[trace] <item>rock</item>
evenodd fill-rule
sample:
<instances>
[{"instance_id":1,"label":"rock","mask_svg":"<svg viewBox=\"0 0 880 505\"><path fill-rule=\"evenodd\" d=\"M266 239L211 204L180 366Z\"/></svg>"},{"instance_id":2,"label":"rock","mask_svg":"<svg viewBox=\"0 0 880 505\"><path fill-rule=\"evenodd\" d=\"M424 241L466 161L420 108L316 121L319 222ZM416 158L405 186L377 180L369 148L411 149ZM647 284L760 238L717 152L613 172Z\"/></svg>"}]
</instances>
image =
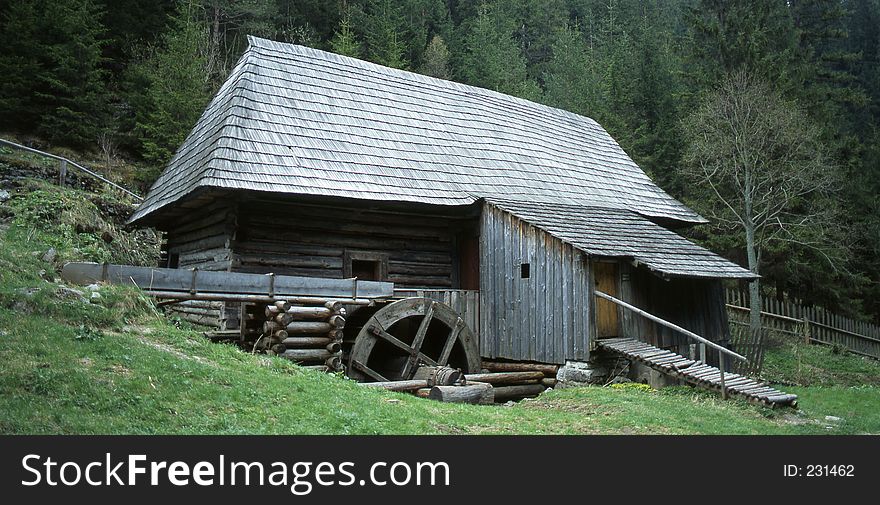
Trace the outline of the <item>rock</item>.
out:
<instances>
[{"instance_id":1,"label":"rock","mask_svg":"<svg viewBox=\"0 0 880 505\"><path fill-rule=\"evenodd\" d=\"M71 288L64 286L59 286L55 291L55 296L60 299L65 300L75 300L83 302L88 302L84 292Z\"/></svg>"},{"instance_id":2,"label":"rock","mask_svg":"<svg viewBox=\"0 0 880 505\"><path fill-rule=\"evenodd\" d=\"M838 422L842 421L842 418L834 416L828 415L826 415L825 418L826 421L833 422Z\"/></svg>"},{"instance_id":3,"label":"rock","mask_svg":"<svg viewBox=\"0 0 880 505\"><path fill-rule=\"evenodd\" d=\"M32 296L39 291L39 288L21 288L17 290L20 294L21 294L28 298L34 297Z\"/></svg>"},{"instance_id":4,"label":"rock","mask_svg":"<svg viewBox=\"0 0 880 505\"><path fill-rule=\"evenodd\" d=\"M587 384L603 382L609 375L610 370L606 367L600 364L585 362L567 361L565 365L558 370L557 379L561 382L565 382Z\"/></svg>"},{"instance_id":5,"label":"rock","mask_svg":"<svg viewBox=\"0 0 880 505\"><path fill-rule=\"evenodd\" d=\"M101 292L93 291L90 296L90 301L95 302L96 302L102 298Z\"/></svg>"},{"instance_id":6,"label":"rock","mask_svg":"<svg viewBox=\"0 0 880 505\"><path fill-rule=\"evenodd\" d=\"M6 202L10 198L10 194L5 190L0 190L0 203Z\"/></svg>"},{"instance_id":7,"label":"rock","mask_svg":"<svg viewBox=\"0 0 880 505\"><path fill-rule=\"evenodd\" d=\"M515 401L509 400L502 405L505 407L512 407L516 405Z\"/></svg>"},{"instance_id":8,"label":"rock","mask_svg":"<svg viewBox=\"0 0 880 505\"><path fill-rule=\"evenodd\" d=\"M92 292L98 291L102 288L96 283L92 283L85 287L85 289Z\"/></svg>"},{"instance_id":9,"label":"rock","mask_svg":"<svg viewBox=\"0 0 880 505\"><path fill-rule=\"evenodd\" d=\"M57 255L57 251L53 248L50 248L43 254L42 259L45 263L46 262L50 263L54 261Z\"/></svg>"}]
</instances>

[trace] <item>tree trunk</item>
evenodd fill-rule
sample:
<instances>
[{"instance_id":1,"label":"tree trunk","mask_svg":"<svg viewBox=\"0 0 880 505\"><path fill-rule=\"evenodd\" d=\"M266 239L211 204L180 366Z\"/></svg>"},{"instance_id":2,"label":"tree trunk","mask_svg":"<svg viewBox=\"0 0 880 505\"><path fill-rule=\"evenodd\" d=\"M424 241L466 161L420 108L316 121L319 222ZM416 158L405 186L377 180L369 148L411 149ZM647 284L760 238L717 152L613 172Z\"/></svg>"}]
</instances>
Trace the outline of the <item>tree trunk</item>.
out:
<instances>
[{"instance_id":1,"label":"tree trunk","mask_svg":"<svg viewBox=\"0 0 880 505\"><path fill-rule=\"evenodd\" d=\"M749 282L749 298L750 308L749 317L750 351L747 355L750 361L749 368L752 373L760 372L764 344L761 323L761 313L762 305L761 300L759 279L755 278ZM749 270L756 275L759 273L759 266L754 223L747 221L745 228L746 236L746 246Z\"/></svg>"}]
</instances>

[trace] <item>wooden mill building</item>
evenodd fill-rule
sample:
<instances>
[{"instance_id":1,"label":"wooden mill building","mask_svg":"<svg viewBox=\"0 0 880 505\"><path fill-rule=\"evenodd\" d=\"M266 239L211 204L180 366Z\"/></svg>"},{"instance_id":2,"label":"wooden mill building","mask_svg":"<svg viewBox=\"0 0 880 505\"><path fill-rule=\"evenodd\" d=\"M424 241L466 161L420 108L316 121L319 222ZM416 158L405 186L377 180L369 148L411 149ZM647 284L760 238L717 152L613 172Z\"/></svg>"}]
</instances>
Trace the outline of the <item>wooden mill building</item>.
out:
<instances>
[{"instance_id":1,"label":"wooden mill building","mask_svg":"<svg viewBox=\"0 0 880 505\"><path fill-rule=\"evenodd\" d=\"M181 268L392 281L401 295L420 293L450 302L474 328L482 357L558 364L587 360L598 338L627 335L671 349L686 343L667 329L592 295L596 288L713 340L725 343L728 334L721 280L752 277L746 270L681 237L673 230L706 221L655 185L598 123L588 118L496 92L390 68L305 47L252 38L246 52L130 221L167 232L167 266ZM239 324L235 309L219 315L229 328Z\"/></svg>"}]
</instances>

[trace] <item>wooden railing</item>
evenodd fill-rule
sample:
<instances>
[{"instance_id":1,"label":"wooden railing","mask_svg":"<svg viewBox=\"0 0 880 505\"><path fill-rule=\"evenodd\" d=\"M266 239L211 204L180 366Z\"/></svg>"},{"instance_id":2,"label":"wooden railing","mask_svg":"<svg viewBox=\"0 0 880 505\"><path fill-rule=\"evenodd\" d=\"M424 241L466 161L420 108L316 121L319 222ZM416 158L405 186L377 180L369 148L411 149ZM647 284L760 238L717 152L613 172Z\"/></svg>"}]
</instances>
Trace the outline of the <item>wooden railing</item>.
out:
<instances>
[{"instance_id":1,"label":"wooden railing","mask_svg":"<svg viewBox=\"0 0 880 505\"><path fill-rule=\"evenodd\" d=\"M58 179L59 185L64 186L66 181L68 167L72 167L84 173L89 176L115 188L132 197L139 202L144 200L142 197L123 187L107 179L93 171L64 157L59 156L22 145L4 139L0 139L0 145L6 146L59 161L59 175Z\"/></svg>"},{"instance_id":2,"label":"wooden railing","mask_svg":"<svg viewBox=\"0 0 880 505\"><path fill-rule=\"evenodd\" d=\"M709 347L718 351L719 355L720 386L722 398L727 399L727 392L725 384L725 375L726 371L725 360L725 356L729 356L735 359L748 363L747 358L735 352L705 338L691 331L661 318L635 306L616 298L596 289L594 292L597 297L607 300L621 307L673 330L697 342L701 347L701 361L706 362L705 351L705 347Z\"/></svg>"},{"instance_id":3,"label":"wooden railing","mask_svg":"<svg viewBox=\"0 0 880 505\"><path fill-rule=\"evenodd\" d=\"M776 298L766 297L762 299L761 323L763 328L793 338L803 339L805 342L840 346L856 354L880 359L880 326L842 316L817 306L807 306L795 299L780 301ZM727 290L726 297L729 318L732 324L743 326L748 325L749 300L748 293L735 290Z\"/></svg>"}]
</instances>

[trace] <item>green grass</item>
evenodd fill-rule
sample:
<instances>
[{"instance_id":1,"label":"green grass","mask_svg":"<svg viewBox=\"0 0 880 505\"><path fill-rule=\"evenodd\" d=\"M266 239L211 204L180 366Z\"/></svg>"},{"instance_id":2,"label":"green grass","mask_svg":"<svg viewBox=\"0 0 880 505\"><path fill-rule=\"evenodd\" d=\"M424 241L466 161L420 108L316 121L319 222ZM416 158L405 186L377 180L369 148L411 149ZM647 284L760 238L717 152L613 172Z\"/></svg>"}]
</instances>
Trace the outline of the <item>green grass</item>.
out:
<instances>
[{"instance_id":1,"label":"green grass","mask_svg":"<svg viewBox=\"0 0 880 505\"><path fill-rule=\"evenodd\" d=\"M98 330L47 321L36 314L24 317L11 309L0 309L0 363L0 433L160 433L419 434L438 433L473 434L712 433L746 434L825 433L825 427L808 416L803 424L792 424L788 411L773 411L686 388L646 391L636 387L612 388L590 387L555 391L511 407L450 405L399 394L368 390L347 379L302 369L281 359L243 353L234 347L206 342L197 332L172 326L158 317L143 315L137 326L124 326L117 330ZM846 419L845 409L863 408L842 397L840 406L833 403L840 391L810 390L819 417L835 412ZM858 425L843 424L834 430L841 433L877 432L877 415Z\"/></svg>"},{"instance_id":2,"label":"green grass","mask_svg":"<svg viewBox=\"0 0 880 505\"><path fill-rule=\"evenodd\" d=\"M800 413L788 409L772 410L685 387L651 390L638 385L578 388L553 391L510 407L443 404L411 396L368 389L342 377L302 369L283 359L245 353L231 346L210 343L189 325L160 315L150 301L134 289L104 286L95 301L72 295L56 282L58 264L40 259L50 244L58 247L60 257L96 261L101 253L124 254L105 243L99 250L79 246L91 239L64 234L63 225L75 230L80 211L67 213L67 223L40 222L37 206L56 197L47 192L20 196L6 208L15 214L5 230L0 229L0 433L106 434L177 433L187 434L240 433L337 434L767 434L880 433L880 400L876 364L843 355L812 355L822 349L798 350L781 346L768 353L768 371L786 381L804 373L804 362L813 367L833 364L837 369L820 373L825 378L807 387L784 388L801 395ZM799 352L801 366L793 372L790 353ZM79 205L76 192L63 194L69 205ZM873 385L861 387L870 376ZM830 415L842 420L825 420Z\"/></svg>"},{"instance_id":3,"label":"green grass","mask_svg":"<svg viewBox=\"0 0 880 505\"><path fill-rule=\"evenodd\" d=\"M776 337L770 341L770 347L766 353L763 371L763 375L773 380L787 384L803 386L866 386L880 387L880 361L850 353L836 347L821 345L806 345L797 339Z\"/></svg>"}]
</instances>

